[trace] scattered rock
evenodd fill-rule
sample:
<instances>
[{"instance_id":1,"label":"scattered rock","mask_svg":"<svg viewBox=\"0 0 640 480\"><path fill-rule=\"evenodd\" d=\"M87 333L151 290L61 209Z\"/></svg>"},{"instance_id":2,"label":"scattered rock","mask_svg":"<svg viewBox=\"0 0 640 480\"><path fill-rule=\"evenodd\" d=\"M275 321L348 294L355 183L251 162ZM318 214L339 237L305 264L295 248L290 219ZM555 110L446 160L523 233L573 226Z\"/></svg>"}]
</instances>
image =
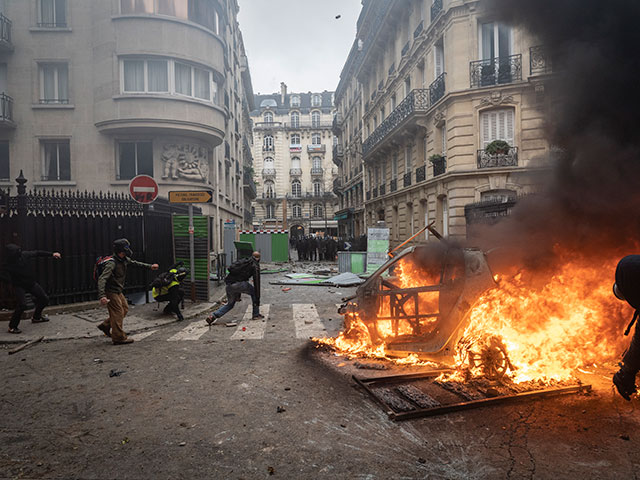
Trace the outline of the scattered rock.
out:
<instances>
[{"instance_id":1,"label":"scattered rock","mask_svg":"<svg viewBox=\"0 0 640 480\"><path fill-rule=\"evenodd\" d=\"M289 387L285 387L284 389L285 391L289 391L292 389Z\"/></svg>"},{"instance_id":2,"label":"scattered rock","mask_svg":"<svg viewBox=\"0 0 640 480\"><path fill-rule=\"evenodd\" d=\"M620 436L621 439L626 441L630 441L630 436L625 434L621 435Z\"/></svg>"},{"instance_id":3,"label":"scattered rock","mask_svg":"<svg viewBox=\"0 0 640 480\"><path fill-rule=\"evenodd\" d=\"M184 447L182 446L186 446L186 442L181 442L180 441L179 446Z\"/></svg>"},{"instance_id":4,"label":"scattered rock","mask_svg":"<svg viewBox=\"0 0 640 480\"><path fill-rule=\"evenodd\" d=\"M119 376L124 373L126 372L124 371L120 371L113 369L109 372L109 377L115 377Z\"/></svg>"},{"instance_id":5,"label":"scattered rock","mask_svg":"<svg viewBox=\"0 0 640 480\"><path fill-rule=\"evenodd\" d=\"M421 457L420 456L417 460L419 463L424 464L426 463L426 459L425 459Z\"/></svg>"},{"instance_id":6,"label":"scattered rock","mask_svg":"<svg viewBox=\"0 0 640 480\"><path fill-rule=\"evenodd\" d=\"M282 406L277 406L277 413L281 413L286 412L286 409Z\"/></svg>"},{"instance_id":7,"label":"scattered rock","mask_svg":"<svg viewBox=\"0 0 640 480\"><path fill-rule=\"evenodd\" d=\"M275 469L271 466L270 465L267 469L269 475L274 475L275 473Z\"/></svg>"},{"instance_id":8,"label":"scattered rock","mask_svg":"<svg viewBox=\"0 0 640 480\"><path fill-rule=\"evenodd\" d=\"M227 327L233 327L237 326L237 323L235 322L229 322L224 325Z\"/></svg>"}]
</instances>

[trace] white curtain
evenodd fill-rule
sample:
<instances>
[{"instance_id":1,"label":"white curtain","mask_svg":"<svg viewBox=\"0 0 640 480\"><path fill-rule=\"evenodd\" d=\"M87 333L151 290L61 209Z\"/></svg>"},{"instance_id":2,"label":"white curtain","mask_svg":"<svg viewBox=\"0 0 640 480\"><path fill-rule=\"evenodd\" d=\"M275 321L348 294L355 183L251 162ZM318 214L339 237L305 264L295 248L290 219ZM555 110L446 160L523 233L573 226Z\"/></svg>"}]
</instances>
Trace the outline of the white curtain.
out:
<instances>
[{"instance_id":1,"label":"white curtain","mask_svg":"<svg viewBox=\"0 0 640 480\"><path fill-rule=\"evenodd\" d=\"M191 68L190 66L178 63L175 63L175 80L176 92L182 94L192 96L191 83Z\"/></svg>"},{"instance_id":2,"label":"white curtain","mask_svg":"<svg viewBox=\"0 0 640 480\"><path fill-rule=\"evenodd\" d=\"M43 85L43 99L48 101L56 99L55 82L55 67L52 65L42 65Z\"/></svg>"},{"instance_id":3,"label":"white curtain","mask_svg":"<svg viewBox=\"0 0 640 480\"><path fill-rule=\"evenodd\" d=\"M168 92L169 89L168 84L168 78L167 61L163 60L151 60L147 62L148 72L148 90L151 92Z\"/></svg>"},{"instance_id":4,"label":"white curtain","mask_svg":"<svg viewBox=\"0 0 640 480\"><path fill-rule=\"evenodd\" d=\"M54 0L40 0L40 23L47 25L52 25L54 22Z\"/></svg>"},{"instance_id":5,"label":"white curtain","mask_svg":"<svg viewBox=\"0 0 640 480\"><path fill-rule=\"evenodd\" d=\"M210 76L209 72L201 69L194 68L194 90L195 88L194 96L198 98L206 100L210 100L210 82L209 78Z\"/></svg>"},{"instance_id":6,"label":"white curtain","mask_svg":"<svg viewBox=\"0 0 640 480\"><path fill-rule=\"evenodd\" d=\"M140 60L126 60L123 62L124 66L124 90L127 92L144 92L144 61Z\"/></svg>"},{"instance_id":7,"label":"white curtain","mask_svg":"<svg viewBox=\"0 0 640 480\"><path fill-rule=\"evenodd\" d=\"M58 26L66 26L66 0L55 0L55 24Z\"/></svg>"},{"instance_id":8,"label":"white curtain","mask_svg":"<svg viewBox=\"0 0 640 480\"><path fill-rule=\"evenodd\" d=\"M58 82L58 93L57 100L61 102L65 102L69 100L68 89L68 69L67 65L58 65L56 68L57 72Z\"/></svg>"},{"instance_id":9,"label":"white curtain","mask_svg":"<svg viewBox=\"0 0 640 480\"><path fill-rule=\"evenodd\" d=\"M43 180L53 180L57 179L57 149L55 144L49 143L44 144L44 155L43 176Z\"/></svg>"}]
</instances>

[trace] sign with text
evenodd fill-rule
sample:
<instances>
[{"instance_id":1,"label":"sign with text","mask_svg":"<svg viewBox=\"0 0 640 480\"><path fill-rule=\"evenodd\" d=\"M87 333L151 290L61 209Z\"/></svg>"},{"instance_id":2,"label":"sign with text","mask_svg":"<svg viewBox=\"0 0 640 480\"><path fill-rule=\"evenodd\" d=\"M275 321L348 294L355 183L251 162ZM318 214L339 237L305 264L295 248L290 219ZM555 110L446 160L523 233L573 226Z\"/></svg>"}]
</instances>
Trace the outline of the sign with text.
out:
<instances>
[{"instance_id":1,"label":"sign with text","mask_svg":"<svg viewBox=\"0 0 640 480\"><path fill-rule=\"evenodd\" d=\"M143 204L150 204L158 197L158 185L154 179L147 175L138 175L131 180L129 186L130 196L137 202Z\"/></svg>"},{"instance_id":2,"label":"sign with text","mask_svg":"<svg viewBox=\"0 0 640 480\"><path fill-rule=\"evenodd\" d=\"M200 191L170 191L168 195L169 195L169 203L212 203L213 195L212 191L208 190L204 190Z\"/></svg>"},{"instance_id":3,"label":"sign with text","mask_svg":"<svg viewBox=\"0 0 640 480\"><path fill-rule=\"evenodd\" d=\"M367 272L374 272L389 259L387 255L389 248L389 228L368 228L367 245Z\"/></svg>"}]
</instances>

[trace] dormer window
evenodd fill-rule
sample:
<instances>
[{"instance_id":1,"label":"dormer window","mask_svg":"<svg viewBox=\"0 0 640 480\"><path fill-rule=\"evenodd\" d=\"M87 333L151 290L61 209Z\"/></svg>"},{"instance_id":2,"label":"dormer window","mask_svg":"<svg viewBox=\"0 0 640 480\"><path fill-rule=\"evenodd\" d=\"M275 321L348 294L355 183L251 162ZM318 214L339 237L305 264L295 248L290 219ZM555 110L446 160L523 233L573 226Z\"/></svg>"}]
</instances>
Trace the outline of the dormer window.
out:
<instances>
[{"instance_id":1,"label":"dormer window","mask_svg":"<svg viewBox=\"0 0 640 480\"><path fill-rule=\"evenodd\" d=\"M293 107L299 107L300 105L300 97L296 95L290 97L290 106Z\"/></svg>"}]
</instances>

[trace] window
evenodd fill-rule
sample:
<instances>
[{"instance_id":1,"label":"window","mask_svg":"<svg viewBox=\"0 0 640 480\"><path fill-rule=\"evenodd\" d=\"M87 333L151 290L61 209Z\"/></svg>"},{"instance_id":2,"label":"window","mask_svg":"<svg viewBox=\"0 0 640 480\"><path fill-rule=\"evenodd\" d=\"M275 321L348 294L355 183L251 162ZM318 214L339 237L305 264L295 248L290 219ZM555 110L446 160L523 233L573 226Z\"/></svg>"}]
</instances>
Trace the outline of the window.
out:
<instances>
[{"instance_id":1,"label":"window","mask_svg":"<svg viewBox=\"0 0 640 480\"><path fill-rule=\"evenodd\" d=\"M8 181L10 178L10 166L9 143L7 142L0 142L0 181Z\"/></svg>"},{"instance_id":2,"label":"window","mask_svg":"<svg viewBox=\"0 0 640 480\"><path fill-rule=\"evenodd\" d=\"M323 205L321 204L314 204L313 207L313 216L317 218L322 217L323 217Z\"/></svg>"},{"instance_id":3,"label":"window","mask_svg":"<svg viewBox=\"0 0 640 480\"><path fill-rule=\"evenodd\" d=\"M313 192L315 196L320 196L322 193L322 185L320 181L314 181L313 184Z\"/></svg>"},{"instance_id":4,"label":"window","mask_svg":"<svg viewBox=\"0 0 640 480\"><path fill-rule=\"evenodd\" d=\"M314 107L319 107L321 104L321 96L317 94L313 94L311 100L311 105Z\"/></svg>"},{"instance_id":5,"label":"window","mask_svg":"<svg viewBox=\"0 0 640 480\"><path fill-rule=\"evenodd\" d=\"M119 161L118 180L128 180L133 178L138 175L143 174L153 176L153 151L151 142L120 142L118 146Z\"/></svg>"},{"instance_id":6,"label":"window","mask_svg":"<svg viewBox=\"0 0 640 480\"><path fill-rule=\"evenodd\" d=\"M191 21L200 25L208 29L217 34L220 33L219 17L218 13L215 9L214 2L208 0L120 0L120 10L122 14L154 14L165 15Z\"/></svg>"},{"instance_id":7,"label":"window","mask_svg":"<svg viewBox=\"0 0 640 480\"><path fill-rule=\"evenodd\" d=\"M481 59L493 59L497 57L507 57L511 55L511 28L505 25L495 22L485 23L480 25L480 41L479 43Z\"/></svg>"},{"instance_id":8,"label":"window","mask_svg":"<svg viewBox=\"0 0 640 480\"><path fill-rule=\"evenodd\" d=\"M70 144L69 140L57 140L53 141L42 141L42 154L43 158L42 169L42 181L67 181L71 179L70 170Z\"/></svg>"},{"instance_id":9,"label":"window","mask_svg":"<svg viewBox=\"0 0 640 480\"><path fill-rule=\"evenodd\" d=\"M291 164L291 168L294 169L301 169L301 161L299 157L292 157Z\"/></svg>"},{"instance_id":10,"label":"window","mask_svg":"<svg viewBox=\"0 0 640 480\"><path fill-rule=\"evenodd\" d=\"M274 137L271 135L265 135L263 141L263 148L266 150L273 150L274 146Z\"/></svg>"},{"instance_id":11,"label":"window","mask_svg":"<svg viewBox=\"0 0 640 480\"><path fill-rule=\"evenodd\" d=\"M404 90L405 98L411 91L411 81L410 77L408 77L405 79L404 86L405 92Z\"/></svg>"},{"instance_id":12,"label":"window","mask_svg":"<svg viewBox=\"0 0 640 480\"><path fill-rule=\"evenodd\" d=\"M301 196L301 182L298 180L294 180L291 185L292 195L295 198L300 198Z\"/></svg>"},{"instance_id":13,"label":"window","mask_svg":"<svg viewBox=\"0 0 640 480\"><path fill-rule=\"evenodd\" d=\"M275 205L273 204L267 204L266 207L266 218L269 219L274 219L275 217Z\"/></svg>"},{"instance_id":14,"label":"window","mask_svg":"<svg viewBox=\"0 0 640 480\"><path fill-rule=\"evenodd\" d=\"M300 105L300 97L296 95L290 97L290 106L293 107L299 107Z\"/></svg>"},{"instance_id":15,"label":"window","mask_svg":"<svg viewBox=\"0 0 640 480\"><path fill-rule=\"evenodd\" d=\"M406 145L405 150L405 173L409 173L412 169L412 154L411 147Z\"/></svg>"},{"instance_id":16,"label":"window","mask_svg":"<svg viewBox=\"0 0 640 480\"><path fill-rule=\"evenodd\" d=\"M40 103L47 104L66 104L69 102L68 87L68 67L66 63L48 63L40 65Z\"/></svg>"},{"instance_id":17,"label":"window","mask_svg":"<svg viewBox=\"0 0 640 480\"><path fill-rule=\"evenodd\" d=\"M290 117L291 119L291 127L295 128L299 128L299 124L300 116L299 112L292 112Z\"/></svg>"},{"instance_id":18,"label":"window","mask_svg":"<svg viewBox=\"0 0 640 480\"><path fill-rule=\"evenodd\" d=\"M302 209L301 205L297 204L294 204L292 209L293 211L293 218L301 218L302 216Z\"/></svg>"},{"instance_id":19,"label":"window","mask_svg":"<svg viewBox=\"0 0 640 480\"><path fill-rule=\"evenodd\" d=\"M315 128L319 128L320 126L320 117L321 119L320 112L318 111L314 111L311 113L312 127Z\"/></svg>"},{"instance_id":20,"label":"window","mask_svg":"<svg viewBox=\"0 0 640 480\"><path fill-rule=\"evenodd\" d=\"M264 122L267 123L273 123L273 118L274 120L273 113L271 112L265 112L263 116Z\"/></svg>"},{"instance_id":21,"label":"window","mask_svg":"<svg viewBox=\"0 0 640 480\"><path fill-rule=\"evenodd\" d=\"M394 153L392 159L391 172L392 180L393 180L397 179L398 173L398 157L397 153Z\"/></svg>"},{"instance_id":22,"label":"window","mask_svg":"<svg viewBox=\"0 0 640 480\"><path fill-rule=\"evenodd\" d=\"M67 26L66 13L66 0L39 0L38 5L38 27L49 28L64 28Z\"/></svg>"},{"instance_id":23,"label":"window","mask_svg":"<svg viewBox=\"0 0 640 480\"><path fill-rule=\"evenodd\" d=\"M123 61L124 81L124 92L131 92L140 93L147 92L169 92L168 71L168 64L166 60L143 60L131 59Z\"/></svg>"},{"instance_id":24,"label":"window","mask_svg":"<svg viewBox=\"0 0 640 480\"><path fill-rule=\"evenodd\" d=\"M312 160L312 168L315 169L321 169L322 167L322 161L321 157L317 156L314 156Z\"/></svg>"},{"instance_id":25,"label":"window","mask_svg":"<svg viewBox=\"0 0 640 480\"><path fill-rule=\"evenodd\" d=\"M175 89L176 93L201 99L207 100L211 100L210 81L210 72L186 64L175 62Z\"/></svg>"},{"instance_id":26,"label":"window","mask_svg":"<svg viewBox=\"0 0 640 480\"><path fill-rule=\"evenodd\" d=\"M312 136L312 145L321 145L321 137L320 133L313 133Z\"/></svg>"},{"instance_id":27,"label":"window","mask_svg":"<svg viewBox=\"0 0 640 480\"><path fill-rule=\"evenodd\" d=\"M269 180L270 181L265 181L264 184L265 198L275 198L275 187L274 182Z\"/></svg>"},{"instance_id":28,"label":"window","mask_svg":"<svg viewBox=\"0 0 640 480\"><path fill-rule=\"evenodd\" d=\"M300 146L301 142L301 139L299 134L292 134L291 137L291 143L290 141L291 146Z\"/></svg>"},{"instance_id":29,"label":"window","mask_svg":"<svg viewBox=\"0 0 640 480\"><path fill-rule=\"evenodd\" d=\"M510 146L514 145L514 109L501 109L488 111L481 114L482 144L483 149L491 142L495 140L505 140Z\"/></svg>"},{"instance_id":30,"label":"window","mask_svg":"<svg viewBox=\"0 0 640 480\"><path fill-rule=\"evenodd\" d=\"M434 78L438 78L442 74L444 73L444 50L443 41L442 38L439 42L434 45Z\"/></svg>"}]
</instances>

